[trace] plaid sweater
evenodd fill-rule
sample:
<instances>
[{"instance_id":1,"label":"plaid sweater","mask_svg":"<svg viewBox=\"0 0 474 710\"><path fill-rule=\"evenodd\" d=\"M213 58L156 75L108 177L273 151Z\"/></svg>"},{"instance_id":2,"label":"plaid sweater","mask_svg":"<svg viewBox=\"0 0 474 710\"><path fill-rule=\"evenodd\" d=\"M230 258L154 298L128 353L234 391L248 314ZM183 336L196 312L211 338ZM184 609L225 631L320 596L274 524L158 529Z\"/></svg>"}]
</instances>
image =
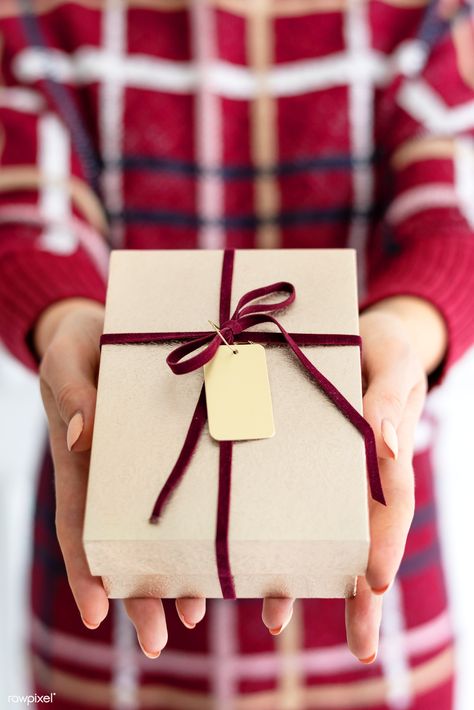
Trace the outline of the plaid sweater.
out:
<instances>
[{"instance_id":1,"label":"plaid sweater","mask_svg":"<svg viewBox=\"0 0 474 710\"><path fill-rule=\"evenodd\" d=\"M11 351L27 364L33 364L24 337L43 308L58 299L78 295L101 299L108 247L257 247L354 246L359 252L362 290L370 301L396 293L413 293L434 302L444 315L450 331L450 360L456 359L472 339L474 312L474 33L469 12L456 2L333 0L215 0L209 4L184 0L136 0L124 1L1 0L0 11L2 89L0 96L1 156L0 235L0 334Z\"/></svg>"},{"instance_id":2,"label":"plaid sweater","mask_svg":"<svg viewBox=\"0 0 474 710\"><path fill-rule=\"evenodd\" d=\"M353 247L358 251L362 305L396 294L411 294L431 301L443 313L450 334L446 368L474 341L474 32L472 11L459 0L78 0L0 0L0 336L12 353L27 366L36 367L28 336L42 310L57 300L78 295L101 300L110 248ZM51 467L47 461L41 479L36 523L32 637L35 678L39 691L57 690L61 708L103 707L212 708L407 708L447 710L451 705L451 641L437 541L428 450L421 448L415 456L417 512L399 577L386 601L386 634L376 666L366 669L354 662L345 647L341 605L330 601L298 602L293 623L276 641L262 630L257 602L211 603L207 619L191 634L171 621L170 647L155 664L141 657L118 609L94 636L79 626L55 537Z\"/></svg>"}]
</instances>

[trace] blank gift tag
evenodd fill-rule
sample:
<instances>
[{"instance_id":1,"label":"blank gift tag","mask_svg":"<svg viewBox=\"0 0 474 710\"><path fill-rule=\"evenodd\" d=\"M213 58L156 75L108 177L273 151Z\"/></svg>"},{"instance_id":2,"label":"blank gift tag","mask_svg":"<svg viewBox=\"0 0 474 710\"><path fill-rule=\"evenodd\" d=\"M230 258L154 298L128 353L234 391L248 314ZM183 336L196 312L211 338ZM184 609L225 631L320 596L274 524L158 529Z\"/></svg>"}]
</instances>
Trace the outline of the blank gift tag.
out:
<instances>
[{"instance_id":1,"label":"blank gift tag","mask_svg":"<svg viewBox=\"0 0 474 710\"><path fill-rule=\"evenodd\" d=\"M270 438L275 434L272 405L265 350L262 345L235 343L231 348L224 345L220 346L211 361L204 366L204 376L209 428L210 435L215 439L220 441Z\"/></svg>"}]
</instances>

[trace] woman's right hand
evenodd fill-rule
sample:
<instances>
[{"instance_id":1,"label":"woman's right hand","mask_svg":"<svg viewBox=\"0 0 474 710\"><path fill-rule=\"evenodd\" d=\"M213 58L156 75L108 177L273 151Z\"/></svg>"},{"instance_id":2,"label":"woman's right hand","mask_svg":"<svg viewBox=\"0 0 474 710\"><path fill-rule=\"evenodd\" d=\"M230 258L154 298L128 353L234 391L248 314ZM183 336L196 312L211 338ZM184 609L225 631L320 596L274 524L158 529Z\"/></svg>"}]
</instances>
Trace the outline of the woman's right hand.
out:
<instances>
[{"instance_id":1,"label":"woman's right hand","mask_svg":"<svg viewBox=\"0 0 474 710\"><path fill-rule=\"evenodd\" d=\"M35 347L41 359L40 370L40 384L42 397L48 420L50 441L55 471L56 511L56 531L66 567L69 583L84 624L91 629L97 628L107 615L109 606L108 599L100 577L91 575L84 552L82 538L86 493L95 410L97 378L100 352L99 341L103 328L104 308L100 303L84 299L68 299L48 307L39 318L34 334ZM167 630L162 600L154 598L124 599L126 610L136 629L139 642L145 654L150 657L157 657L167 642ZM177 613L185 626L192 629L205 615L205 599L181 599L176 602Z\"/></svg>"}]
</instances>

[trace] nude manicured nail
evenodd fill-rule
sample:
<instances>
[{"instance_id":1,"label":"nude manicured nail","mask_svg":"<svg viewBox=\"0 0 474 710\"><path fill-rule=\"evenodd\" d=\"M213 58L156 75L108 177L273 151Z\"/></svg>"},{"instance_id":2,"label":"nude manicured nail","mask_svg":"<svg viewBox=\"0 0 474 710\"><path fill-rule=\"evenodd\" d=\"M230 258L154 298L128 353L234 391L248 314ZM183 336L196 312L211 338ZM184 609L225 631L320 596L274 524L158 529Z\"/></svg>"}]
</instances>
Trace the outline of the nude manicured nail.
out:
<instances>
[{"instance_id":1,"label":"nude manicured nail","mask_svg":"<svg viewBox=\"0 0 474 710\"><path fill-rule=\"evenodd\" d=\"M382 438L392 454L392 458L396 460L398 456L398 438L396 430L392 422L388 419L383 419L381 425L381 430Z\"/></svg>"},{"instance_id":2,"label":"nude manicured nail","mask_svg":"<svg viewBox=\"0 0 474 710\"><path fill-rule=\"evenodd\" d=\"M84 426L84 422L82 414L78 411L72 418L69 423L67 430L67 435L66 439L67 443L67 447L69 451L72 451L74 446L77 442L83 430Z\"/></svg>"},{"instance_id":3,"label":"nude manicured nail","mask_svg":"<svg viewBox=\"0 0 474 710\"><path fill-rule=\"evenodd\" d=\"M276 636L280 634L288 625L291 620L293 613L293 607L287 619L284 624L278 627L272 628L269 629L270 634Z\"/></svg>"},{"instance_id":4,"label":"nude manicured nail","mask_svg":"<svg viewBox=\"0 0 474 710\"><path fill-rule=\"evenodd\" d=\"M178 609L178 615L181 621L186 628L191 630L195 628L196 627L196 623L192 623L187 621Z\"/></svg>"},{"instance_id":5,"label":"nude manicured nail","mask_svg":"<svg viewBox=\"0 0 474 710\"><path fill-rule=\"evenodd\" d=\"M81 617L83 623L86 627L87 628L91 630L94 630L98 628L100 624L100 622L96 624L92 624L84 619L85 618Z\"/></svg>"},{"instance_id":6,"label":"nude manicured nail","mask_svg":"<svg viewBox=\"0 0 474 710\"><path fill-rule=\"evenodd\" d=\"M373 653L372 655L367 658L361 659L359 659L360 662L364 664L370 664L374 662L376 658L377 653Z\"/></svg>"},{"instance_id":7,"label":"nude manicured nail","mask_svg":"<svg viewBox=\"0 0 474 710\"><path fill-rule=\"evenodd\" d=\"M372 586L372 592L377 595L381 595L385 593L389 589L391 585L389 584L379 588L373 588Z\"/></svg>"},{"instance_id":8,"label":"nude manicured nail","mask_svg":"<svg viewBox=\"0 0 474 710\"><path fill-rule=\"evenodd\" d=\"M142 651L147 657L147 658L154 659L158 658L160 656L161 652L160 650L156 651L147 651L142 645L140 641L139 640L139 644Z\"/></svg>"}]
</instances>

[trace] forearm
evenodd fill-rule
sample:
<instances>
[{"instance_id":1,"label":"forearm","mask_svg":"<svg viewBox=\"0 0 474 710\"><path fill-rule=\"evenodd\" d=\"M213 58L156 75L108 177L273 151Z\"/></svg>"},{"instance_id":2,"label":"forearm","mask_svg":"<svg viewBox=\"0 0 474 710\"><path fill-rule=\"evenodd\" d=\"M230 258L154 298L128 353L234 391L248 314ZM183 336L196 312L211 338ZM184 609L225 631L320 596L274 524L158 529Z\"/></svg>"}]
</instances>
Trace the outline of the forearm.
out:
<instances>
[{"instance_id":1,"label":"forearm","mask_svg":"<svg viewBox=\"0 0 474 710\"><path fill-rule=\"evenodd\" d=\"M388 314L401 321L406 330L427 374L433 372L441 363L445 355L448 343L447 329L445 321L439 311L429 302L420 298L403 295L384 299L374 304L365 310L364 314L377 313Z\"/></svg>"}]
</instances>

